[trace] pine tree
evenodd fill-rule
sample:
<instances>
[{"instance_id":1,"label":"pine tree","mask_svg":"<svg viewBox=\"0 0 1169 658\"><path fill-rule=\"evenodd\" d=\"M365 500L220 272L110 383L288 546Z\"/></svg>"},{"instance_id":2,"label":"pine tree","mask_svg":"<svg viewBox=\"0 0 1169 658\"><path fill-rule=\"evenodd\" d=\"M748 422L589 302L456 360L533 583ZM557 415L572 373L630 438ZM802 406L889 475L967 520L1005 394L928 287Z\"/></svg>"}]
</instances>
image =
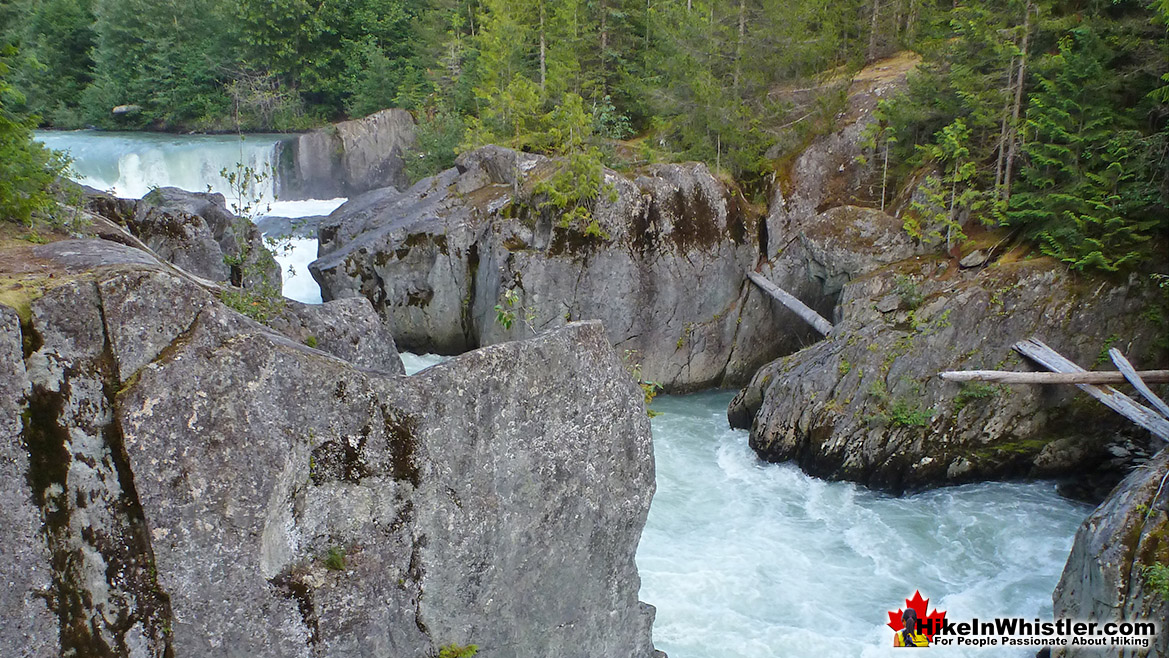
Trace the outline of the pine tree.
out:
<instances>
[{"instance_id":1,"label":"pine tree","mask_svg":"<svg viewBox=\"0 0 1169 658\"><path fill-rule=\"evenodd\" d=\"M1111 77L1105 74L1106 46L1089 30L1076 30L1060 41L1059 52L1045 63L1045 72L1031 97L1025 125L1024 165L1020 173L1020 192L1012 196L1007 216L1010 225L1019 226L1035 237L1044 252L1062 260L1077 269L1093 268L1111 271L1133 264L1141 256L1140 245L1148 240L1158 221L1148 216L1151 193L1137 164L1150 165L1147 151L1153 142L1133 130L1118 130L1129 122L1115 108Z\"/></svg>"}]
</instances>

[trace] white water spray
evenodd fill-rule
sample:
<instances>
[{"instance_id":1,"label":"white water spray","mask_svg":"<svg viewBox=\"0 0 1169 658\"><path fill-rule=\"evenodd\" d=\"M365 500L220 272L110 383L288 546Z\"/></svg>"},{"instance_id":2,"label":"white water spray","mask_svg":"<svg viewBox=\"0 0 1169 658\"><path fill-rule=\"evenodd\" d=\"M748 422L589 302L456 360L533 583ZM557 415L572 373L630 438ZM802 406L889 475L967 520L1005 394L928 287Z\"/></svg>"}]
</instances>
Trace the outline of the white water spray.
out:
<instances>
[{"instance_id":1,"label":"white water spray","mask_svg":"<svg viewBox=\"0 0 1169 658\"><path fill-rule=\"evenodd\" d=\"M219 172L233 169L239 164L258 172L275 171L275 144L287 136L273 135L175 135L152 133L114 133L83 130L79 131L37 131L34 138L51 148L67 152L73 159L74 179L83 184L126 198L140 198L156 187L174 186L190 191L205 192L208 187L231 198L231 191ZM257 192L269 201L275 198L274 177L269 177Z\"/></svg>"}]
</instances>

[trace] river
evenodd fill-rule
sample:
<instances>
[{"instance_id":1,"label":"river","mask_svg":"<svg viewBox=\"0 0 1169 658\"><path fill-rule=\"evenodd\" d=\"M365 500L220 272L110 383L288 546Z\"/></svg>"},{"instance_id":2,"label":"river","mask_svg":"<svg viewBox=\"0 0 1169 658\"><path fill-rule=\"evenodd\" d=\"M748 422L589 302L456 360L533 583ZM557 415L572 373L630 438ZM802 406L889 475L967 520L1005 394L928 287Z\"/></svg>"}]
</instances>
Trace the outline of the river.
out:
<instances>
[{"instance_id":1,"label":"river","mask_svg":"<svg viewBox=\"0 0 1169 658\"><path fill-rule=\"evenodd\" d=\"M654 644L674 658L785 658L889 655L893 639L887 617L917 591L954 619L1010 616L1051 618L1051 596L1078 526L1091 508L1059 498L1052 483L989 483L952 487L900 498L881 495L852 484L825 482L805 475L793 466L762 463L747 446L747 432L727 428L725 413L731 393L712 392L686 396L660 396L653 425L658 487L637 555L643 600L658 607ZM79 132L37 134L52 147L72 151L76 176L88 185L138 197L154 186L175 185L198 191L224 188L217 172L238 162L257 168L271 162L277 136L215 137ZM315 256L316 240L298 240L279 258L286 272L285 295L309 303L320 303L320 292L304 268ZM288 217L327 214L344 199L273 203L271 214ZM947 656L1032 656L1035 650L933 648ZM410 373L437 362L438 356L403 355Z\"/></svg>"}]
</instances>

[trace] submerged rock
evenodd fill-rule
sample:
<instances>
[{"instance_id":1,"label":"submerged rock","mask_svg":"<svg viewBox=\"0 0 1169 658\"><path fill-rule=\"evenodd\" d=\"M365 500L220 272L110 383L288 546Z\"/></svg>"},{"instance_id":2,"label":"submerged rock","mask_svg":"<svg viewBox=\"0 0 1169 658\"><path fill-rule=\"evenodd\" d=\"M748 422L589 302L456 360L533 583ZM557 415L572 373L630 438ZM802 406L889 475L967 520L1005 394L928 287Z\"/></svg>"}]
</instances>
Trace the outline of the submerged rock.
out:
<instances>
[{"instance_id":1,"label":"submerged rock","mask_svg":"<svg viewBox=\"0 0 1169 658\"><path fill-rule=\"evenodd\" d=\"M432 656L445 644L478 644L480 655L651 656L652 609L640 604L634 554L654 490L652 446L640 389L631 381L597 323L576 323L532 339L479 350L409 378L359 344L313 350L295 332L312 330L320 348L364 339L373 315L364 299L293 310L283 321L293 340L230 310L196 280L127 247L92 241L40 254L37 267L55 267L54 284L32 302L22 329L8 311L0 313L1 366L17 375L0 381L5 418L27 417L24 425L0 425L9 477L0 482L3 510L4 575L18 587L0 597L4 648L44 655L208 656ZM68 267L75 253L99 265Z\"/></svg>"},{"instance_id":2,"label":"submerged rock","mask_svg":"<svg viewBox=\"0 0 1169 658\"><path fill-rule=\"evenodd\" d=\"M776 321L772 302L745 279L746 270L755 268L760 252L758 222L736 190L725 185L701 164L654 165L632 179L605 170L603 192L588 201L589 219L563 220L570 208L555 208L537 188L560 168L559 162L494 146L461 155L458 167L421 181L402 194L386 188L358 197L341 207L320 228L320 258L309 267L327 299L365 296L391 325L396 341L414 351L452 353L521 337L579 319L602 319L611 343L641 368L642 376L677 391L745 381L756 367L783 352L787 327Z\"/></svg>"},{"instance_id":3,"label":"submerged rock","mask_svg":"<svg viewBox=\"0 0 1169 658\"><path fill-rule=\"evenodd\" d=\"M1058 585L1053 594L1054 618L1099 621L1152 621L1160 626L1149 647L1134 647L1125 652L1119 647L1109 647L1107 652L1113 655L1169 656L1169 635L1164 626L1169 616L1169 488L1165 484L1169 469L1169 451L1162 451L1144 467L1134 470L1083 523L1076 534L1072 550ZM1051 656L1062 658L1103 655L1099 648L1066 647L1054 649Z\"/></svg>"}]
</instances>

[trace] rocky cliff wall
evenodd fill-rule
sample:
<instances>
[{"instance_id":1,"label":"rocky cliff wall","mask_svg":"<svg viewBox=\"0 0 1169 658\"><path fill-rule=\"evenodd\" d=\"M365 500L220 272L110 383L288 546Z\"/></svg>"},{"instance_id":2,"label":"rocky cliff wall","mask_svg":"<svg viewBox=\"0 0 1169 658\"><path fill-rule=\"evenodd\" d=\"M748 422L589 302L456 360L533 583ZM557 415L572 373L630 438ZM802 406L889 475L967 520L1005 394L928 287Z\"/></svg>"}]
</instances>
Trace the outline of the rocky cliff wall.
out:
<instances>
[{"instance_id":1,"label":"rocky cliff wall","mask_svg":"<svg viewBox=\"0 0 1169 658\"><path fill-rule=\"evenodd\" d=\"M1088 286L1046 259L1000 264L982 271L956 271L947 260L922 259L898 264L847 284L842 295L841 320L827 339L763 367L729 407L731 425L751 429L751 445L762 457L774 461L796 460L809 474L849 480L896 492L941 484L1016 476L1056 477L1111 470L1113 458L1148 452L1147 434L1072 387L1013 386L945 383L935 376L944 370L1031 369L1010 345L1034 335L1086 368L1097 365L1106 344L1117 346L1141 366L1155 366L1163 356L1143 314L1163 301L1158 289L1135 277L1129 284ZM1080 492L1089 499L1109 490L1123 468L1098 483L1080 482L1099 493Z\"/></svg>"},{"instance_id":2,"label":"rocky cliff wall","mask_svg":"<svg viewBox=\"0 0 1169 658\"><path fill-rule=\"evenodd\" d=\"M365 300L349 300L280 319L286 336L231 311L201 282L136 248L88 238L5 252L4 280L26 290L21 317L0 306L3 466L0 580L11 584L0 597L0 652L34 656L434 656L444 644L478 644L480 655L651 656L652 609L639 603L634 554L654 489L652 445L641 395L595 323L573 324L530 340L479 350L410 378L402 377L393 344L352 342L374 318ZM324 335L316 350L302 343L304 330ZM328 330L349 316L355 327Z\"/></svg>"},{"instance_id":3,"label":"rocky cliff wall","mask_svg":"<svg viewBox=\"0 0 1169 658\"><path fill-rule=\"evenodd\" d=\"M811 475L855 481L893 492L960 482L1018 476L1077 476L1078 484L1067 493L1097 500L1132 466L1132 457L1148 456L1147 432L1130 430L1121 418L1071 388L946 385L934 377L940 370L1026 368L1009 346L1035 335L1085 367L1092 367L1109 345L1119 347L1141 367L1154 368L1166 362L1154 317L1169 317L1166 299L1147 279L1085 281L1049 259L1027 257L1024 249L1011 250L1009 241L983 233L953 255L924 247L905 234L901 217L915 192L913 181L906 189L887 193L882 211L880 170L864 160L863 133L880 99L900 91L916 59L902 56L868 66L853 82L836 131L818 138L776 175L776 191L766 218L767 260L759 269L774 282L809 303L837 325L826 340L810 335L805 348L762 367L727 410L732 426L751 429L751 445L761 457L774 461L794 460Z\"/></svg>"},{"instance_id":4,"label":"rocky cliff wall","mask_svg":"<svg viewBox=\"0 0 1169 658\"><path fill-rule=\"evenodd\" d=\"M1094 647L1068 647L1055 649L1051 655L1061 658L1108 655L1117 656L1169 656L1169 633L1165 627L1169 616L1169 486L1165 485L1169 469L1169 452L1163 451L1145 467L1134 470L1083 523L1077 532L1071 553L1052 599L1055 618L1101 621L1151 621L1158 624L1158 633L1149 647L1110 648L1104 652Z\"/></svg>"},{"instance_id":5,"label":"rocky cliff wall","mask_svg":"<svg viewBox=\"0 0 1169 658\"><path fill-rule=\"evenodd\" d=\"M341 122L297 137L278 146L278 196L286 200L349 197L371 190L389 186L404 190L409 183L404 170L405 153L415 142L414 120L408 111L400 109L386 109L364 118Z\"/></svg>"},{"instance_id":6,"label":"rocky cliff wall","mask_svg":"<svg viewBox=\"0 0 1169 658\"><path fill-rule=\"evenodd\" d=\"M310 266L327 299L362 296L370 300L390 325L397 341L413 350L454 353L523 336L580 319L602 319L612 345L641 367L642 375L672 390L687 390L746 381L759 365L791 348L786 326L776 319L774 304L746 280L746 271L755 267L760 253L759 223L739 195L700 164L652 166L633 178L604 171L605 192L588 201L592 222L561 220L567 210L551 207L536 189L562 166L555 161L494 146L462 155L457 168L420 182L407 191L379 190L349 201L320 226L320 259ZM497 320L497 308L516 317L510 328Z\"/></svg>"}]
</instances>

